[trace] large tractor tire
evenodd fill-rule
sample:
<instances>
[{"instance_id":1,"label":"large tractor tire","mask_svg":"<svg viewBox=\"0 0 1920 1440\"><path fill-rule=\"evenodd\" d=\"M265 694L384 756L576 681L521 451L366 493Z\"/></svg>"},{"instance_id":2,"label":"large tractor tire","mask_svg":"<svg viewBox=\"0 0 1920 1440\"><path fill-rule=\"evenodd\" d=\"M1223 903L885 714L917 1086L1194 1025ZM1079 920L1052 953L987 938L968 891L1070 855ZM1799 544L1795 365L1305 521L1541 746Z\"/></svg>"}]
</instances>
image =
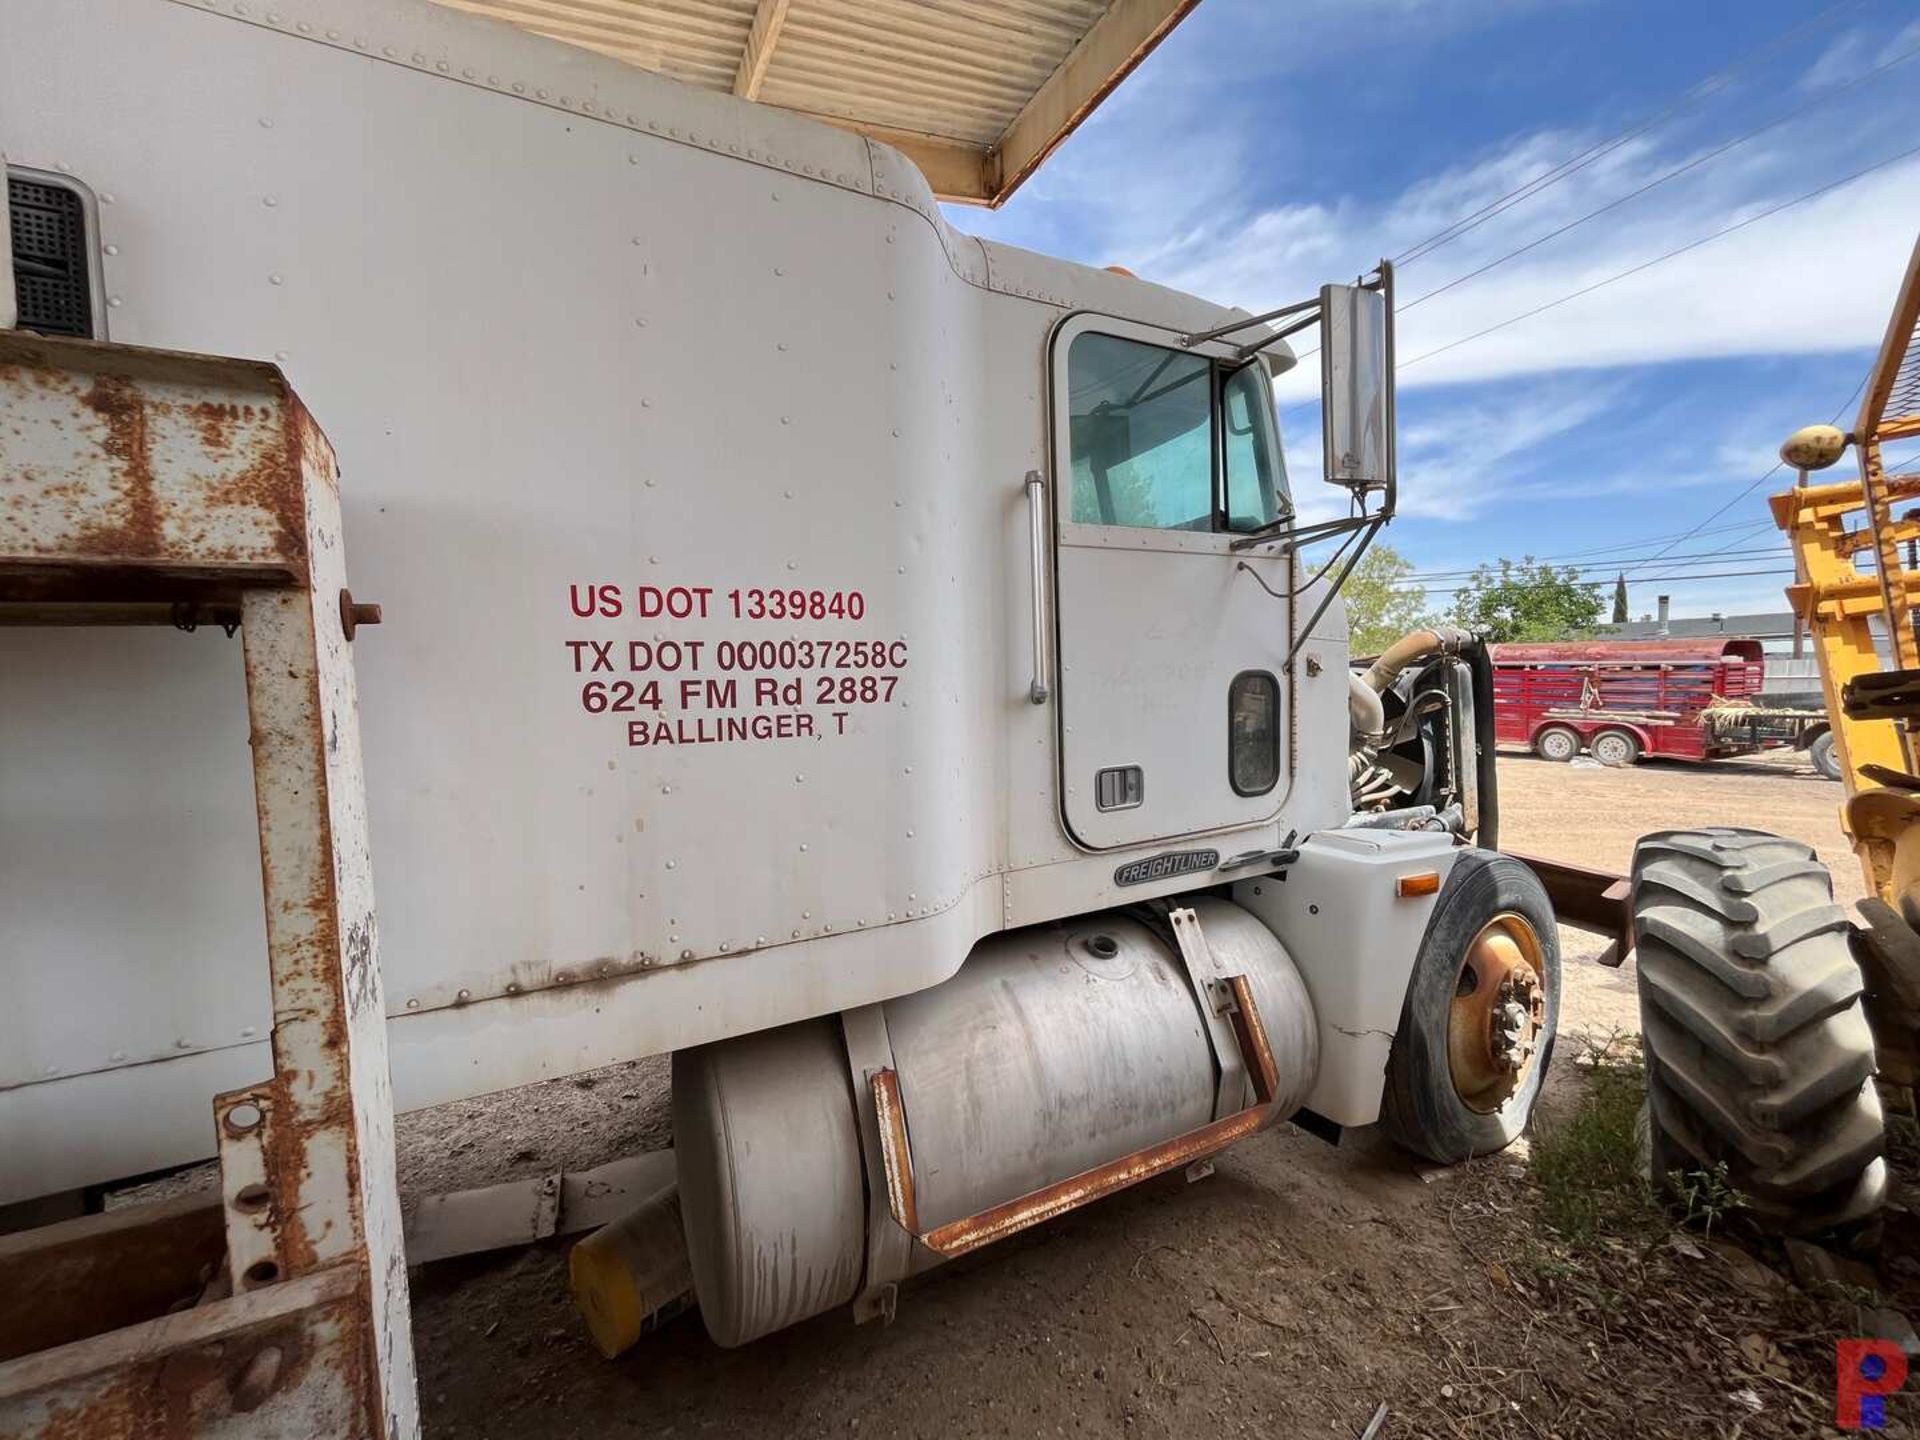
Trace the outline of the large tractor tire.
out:
<instances>
[{"instance_id":1,"label":"large tractor tire","mask_svg":"<svg viewBox=\"0 0 1920 1440\"><path fill-rule=\"evenodd\" d=\"M1725 1168L1726 1183L1742 1197L1747 1216L1774 1233L1801 1235L1857 1228L1879 1211L1887 1189L1882 1112L1873 1079L1875 1052L1861 1000L1863 981L1849 944L1849 922L1832 898L1831 877L1807 845L1755 830L1715 828L1653 834L1638 842L1633 865L1633 909L1654 1183L1671 1188L1674 1176Z\"/></svg>"},{"instance_id":2,"label":"large tractor tire","mask_svg":"<svg viewBox=\"0 0 1920 1440\"><path fill-rule=\"evenodd\" d=\"M1498 1151L1518 1137L1528 1122L1550 1061L1561 992L1561 964L1555 916L1541 881L1524 864L1493 852L1471 849L1460 852L1428 922L1390 1052L1381 1116L1382 1128L1397 1145L1445 1165Z\"/></svg>"}]
</instances>

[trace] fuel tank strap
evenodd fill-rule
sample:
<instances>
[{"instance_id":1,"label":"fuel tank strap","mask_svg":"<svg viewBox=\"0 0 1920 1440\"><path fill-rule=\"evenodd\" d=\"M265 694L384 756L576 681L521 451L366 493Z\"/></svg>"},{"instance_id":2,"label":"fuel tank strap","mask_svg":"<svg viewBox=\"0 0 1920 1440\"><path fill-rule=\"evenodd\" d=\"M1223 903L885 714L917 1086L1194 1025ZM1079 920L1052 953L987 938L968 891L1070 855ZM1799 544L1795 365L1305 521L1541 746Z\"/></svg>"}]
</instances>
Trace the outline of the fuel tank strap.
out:
<instances>
[{"instance_id":1,"label":"fuel tank strap","mask_svg":"<svg viewBox=\"0 0 1920 1440\"><path fill-rule=\"evenodd\" d=\"M1248 1066L1243 1062L1229 1015L1234 1005L1232 993L1205 936L1196 911L1188 907L1172 907L1167 915L1176 945L1196 997L1216 1064L1217 1078L1213 1119L1218 1122L1247 1105Z\"/></svg>"},{"instance_id":2,"label":"fuel tank strap","mask_svg":"<svg viewBox=\"0 0 1920 1440\"><path fill-rule=\"evenodd\" d=\"M840 1015L859 1120L861 1150L867 1185L866 1255L863 1286L852 1302L856 1323L894 1319L898 1283L909 1275L914 1238L896 1219L895 1208L890 1204L883 1131L884 1118L877 1109L873 1081L881 1074L893 1075L894 1056L882 1005L875 1004L844 1012Z\"/></svg>"}]
</instances>

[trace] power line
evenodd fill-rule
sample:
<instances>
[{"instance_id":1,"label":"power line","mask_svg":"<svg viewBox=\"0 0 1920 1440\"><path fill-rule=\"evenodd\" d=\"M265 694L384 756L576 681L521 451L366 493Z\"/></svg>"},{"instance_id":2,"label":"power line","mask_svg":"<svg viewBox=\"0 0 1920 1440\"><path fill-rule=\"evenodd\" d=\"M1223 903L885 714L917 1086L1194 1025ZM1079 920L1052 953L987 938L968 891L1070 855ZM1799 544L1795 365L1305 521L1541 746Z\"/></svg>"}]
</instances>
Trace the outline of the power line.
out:
<instances>
[{"instance_id":1,"label":"power line","mask_svg":"<svg viewBox=\"0 0 1920 1440\"><path fill-rule=\"evenodd\" d=\"M1655 555L1652 560L1658 560L1676 545L1697 534L1707 525L1725 513L1777 473L1785 468L1785 460L1776 460L1768 470L1744 487L1730 499L1708 515L1692 530L1685 532L1664 550ZM1867 376L1864 372L1847 399L1836 409L1829 423L1835 425L1863 390Z\"/></svg>"},{"instance_id":2,"label":"power line","mask_svg":"<svg viewBox=\"0 0 1920 1440\"><path fill-rule=\"evenodd\" d=\"M1852 89L1920 55L1920 44L1902 54L1852 78L1843 85L1830 90L1784 114L1758 126L1600 206L1523 245L1458 276L1396 308L1404 312L1453 289L1651 191L1661 185L1706 164L1754 138L1783 125L1832 100Z\"/></svg>"},{"instance_id":3,"label":"power line","mask_svg":"<svg viewBox=\"0 0 1920 1440\"><path fill-rule=\"evenodd\" d=\"M1756 61L1768 57L1810 29L1822 25L1847 9L1857 8L1861 0L1841 0L1691 86L1670 105L1646 121L1594 145L1455 222L1399 254L1394 263L1404 265L1421 258L1601 158L1698 103L1715 88Z\"/></svg>"},{"instance_id":4,"label":"power line","mask_svg":"<svg viewBox=\"0 0 1920 1440\"><path fill-rule=\"evenodd\" d=\"M1739 560L1782 557L1789 552L1783 542L1778 545L1736 550L1723 549L1669 557L1645 556L1622 560L1607 560L1561 565L1557 569L1585 574L1592 573L1609 576L1623 565L1646 565L1660 559L1664 563L1686 567ZM1446 580L1467 577L1482 569L1494 568L1495 562L1463 568L1411 573L1402 578L1409 582L1422 582L1430 580ZM1552 561L1536 561L1542 565Z\"/></svg>"},{"instance_id":5,"label":"power line","mask_svg":"<svg viewBox=\"0 0 1920 1440\"><path fill-rule=\"evenodd\" d=\"M1852 173L1805 192L1637 264L1411 358L1395 363L1397 372L1473 342L1640 273L1831 192L1920 153L1919 144L1896 153ZM1280 413L1283 417L1318 405L1317 399L1298 402ZM1777 465L1760 479L1764 480L1781 467Z\"/></svg>"},{"instance_id":6,"label":"power line","mask_svg":"<svg viewBox=\"0 0 1920 1440\"><path fill-rule=\"evenodd\" d=\"M1916 145L1838 179L1789 199L1652 258L1465 336L1398 363L1396 369L1408 368L1587 295L1795 207L1920 153L1920 145Z\"/></svg>"},{"instance_id":7,"label":"power line","mask_svg":"<svg viewBox=\"0 0 1920 1440\"><path fill-rule=\"evenodd\" d=\"M1678 538L1686 538L1686 533L1678 535L1667 534L1638 538L1570 552L1563 552L1534 558L1546 562L1566 560L1639 548ZM1719 534L1753 530L1763 525L1772 525L1770 521L1724 527L1703 533ZM1609 564L1621 562L1608 561Z\"/></svg>"},{"instance_id":8,"label":"power line","mask_svg":"<svg viewBox=\"0 0 1920 1440\"><path fill-rule=\"evenodd\" d=\"M1795 573L1791 567L1778 568L1746 569L1686 575L1652 577L1647 583L1653 582L1683 584L1728 578L1759 576L1789 576ZM1470 584L1427 588L1427 594L1450 595L1477 588ZM1595 584L1607 583L1602 581Z\"/></svg>"}]
</instances>

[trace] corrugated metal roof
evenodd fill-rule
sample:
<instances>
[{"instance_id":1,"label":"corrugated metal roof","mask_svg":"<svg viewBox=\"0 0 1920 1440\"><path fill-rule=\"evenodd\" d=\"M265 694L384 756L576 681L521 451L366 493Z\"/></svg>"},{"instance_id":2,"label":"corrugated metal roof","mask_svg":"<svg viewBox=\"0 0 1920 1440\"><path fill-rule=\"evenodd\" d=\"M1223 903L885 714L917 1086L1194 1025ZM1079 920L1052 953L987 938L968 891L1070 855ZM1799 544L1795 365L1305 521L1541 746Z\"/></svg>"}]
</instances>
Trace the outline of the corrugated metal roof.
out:
<instances>
[{"instance_id":1,"label":"corrugated metal roof","mask_svg":"<svg viewBox=\"0 0 1920 1440\"><path fill-rule=\"evenodd\" d=\"M916 160L941 198L998 205L1199 0L437 0L446 6L502 20L689 84L804 113L891 143Z\"/></svg>"}]
</instances>

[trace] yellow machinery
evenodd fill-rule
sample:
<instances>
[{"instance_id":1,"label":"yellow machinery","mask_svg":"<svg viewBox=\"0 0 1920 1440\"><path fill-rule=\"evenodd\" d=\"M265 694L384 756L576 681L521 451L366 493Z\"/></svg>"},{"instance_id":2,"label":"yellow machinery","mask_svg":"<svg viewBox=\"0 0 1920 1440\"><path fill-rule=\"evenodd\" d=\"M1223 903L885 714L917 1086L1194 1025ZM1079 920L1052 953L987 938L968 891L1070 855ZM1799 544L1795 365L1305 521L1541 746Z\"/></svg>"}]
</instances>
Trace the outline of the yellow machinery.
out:
<instances>
[{"instance_id":1,"label":"yellow machinery","mask_svg":"<svg viewBox=\"0 0 1920 1440\"><path fill-rule=\"evenodd\" d=\"M1915 738L1920 726L1920 640L1915 631L1915 599L1920 593L1920 568L1912 564L1920 532L1920 470L1888 472L1883 446L1920 437L1920 247L1917 242L1850 434L1831 426L1808 426L1787 439L1780 455L1801 474L1797 488L1772 498L1773 514L1795 549L1798 580L1788 595L1812 635L1846 789L1841 820L1862 865L1870 897L1861 907L1868 924L1856 946L1868 979L1868 1014L1873 1023L1883 1078L1910 1087L1916 1080L1914 1021L1920 1010L1920 777ZM1859 477L1834 483L1808 484L1809 473L1835 464L1850 446L1857 454Z\"/></svg>"},{"instance_id":2,"label":"yellow machinery","mask_svg":"<svg viewBox=\"0 0 1920 1440\"><path fill-rule=\"evenodd\" d=\"M1920 767L1915 764L1916 727L1920 727L1920 647L1914 631L1914 601L1920 590L1920 506L1920 473L1888 473L1882 447L1920 435L1920 250L1916 247L1851 434L1829 425L1801 429L1781 449L1800 484L1771 503L1796 552L1797 581L1788 594L1813 638L1847 794L1842 821L1863 866L1869 892L1856 923L1834 901L1830 874L1810 845L1750 828L1706 827L1647 835L1636 848L1632 882L1632 921L1648 1087L1651 1168L1656 1178L1679 1190L1701 1171L1740 1193L1750 1216L1775 1231L1859 1240L1871 1236L1888 1188L1882 1096L1892 1092L1910 1109L1920 1062ZM1814 486L1808 475L1838 462L1851 445L1859 458L1859 478Z\"/></svg>"},{"instance_id":3,"label":"yellow machinery","mask_svg":"<svg viewBox=\"0 0 1920 1440\"><path fill-rule=\"evenodd\" d=\"M1915 344L1920 315L1920 249L1917 244L1851 435L1825 425L1798 430L1782 448L1782 458L1801 472L1800 487L1772 498L1773 514L1794 545L1800 578L1788 595L1813 637L1847 791L1842 820L1861 860L1869 889L1896 909L1915 894L1916 867L1920 865L1920 781L1915 778L1914 729L1920 714L1920 652L1913 629L1913 606L1920 575L1902 564L1903 546L1920 539L1920 512L1899 513L1900 505L1920 498L1920 473L1886 473L1883 445L1920 436L1920 347ZM1809 486L1808 473L1835 464L1850 443L1858 455L1860 478ZM1883 636L1890 667L1881 662L1875 634ZM1864 572L1855 558L1869 557Z\"/></svg>"}]
</instances>

